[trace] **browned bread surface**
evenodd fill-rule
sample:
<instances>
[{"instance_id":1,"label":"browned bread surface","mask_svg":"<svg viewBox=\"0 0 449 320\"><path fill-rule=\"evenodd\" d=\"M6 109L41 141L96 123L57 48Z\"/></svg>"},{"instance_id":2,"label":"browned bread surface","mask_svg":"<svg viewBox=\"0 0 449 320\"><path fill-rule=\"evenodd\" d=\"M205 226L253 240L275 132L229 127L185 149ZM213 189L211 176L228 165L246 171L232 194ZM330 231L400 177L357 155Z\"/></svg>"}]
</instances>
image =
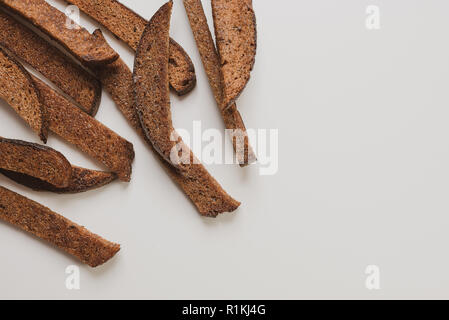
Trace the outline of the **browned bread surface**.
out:
<instances>
[{"instance_id":1,"label":"browned bread surface","mask_svg":"<svg viewBox=\"0 0 449 320\"><path fill-rule=\"evenodd\" d=\"M96 267L103 264L115 256L120 249L120 245L106 240L58 214L52 211L48 208L38 203L0 186L0 219L38 237L52 244L77 258L84 263L92 267Z\"/></svg>"},{"instance_id":2,"label":"browned bread surface","mask_svg":"<svg viewBox=\"0 0 449 320\"><path fill-rule=\"evenodd\" d=\"M50 130L77 147L82 151L105 165L111 171L117 174L120 180L125 181L130 181L132 170L132 163L134 159L134 152L133 145L129 142L92 117L88 115L75 106L70 102L38 79L34 78L37 85L41 93L43 103L46 107L49 120L49 126Z\"/></svg>"},{"instance_id":3,"label":"browned bread surface","mask_svg":"<svg viewBox=\"0 0 449 320\"><path fill-rule=\"evenodd\" d=\"M28 124L39 136L44 143L47 141L48 129L47 119L44 108L42 104L40 94L29 74L22 65L4 50L0 46L0 98L4 99Z\"/></svg>"},{"instance_id":4,"label":"browned bread surface","mask_svg":"<svg viewBox=\"0 0 449 320\"><path fill-rule=\"evenodd\" d=\"M143 33L148 22L142 17L124 5L115 0L65 0L68 2L79 7L81 10L105 27L134 50L136 50ZM190 58L183 48L171 38L170 45L170 62L169 69L170 85L178 95L184 95L190 92L196 86L196 78L194 66Z\"/></svg>"},{"instance_id":5,"label":"browned bread surface","mask_svg":"<svg viewBox=\"0 0 449 320\"><path fill-rule=\"evenodd\" d=\"M93 170L72 166L72 175L69 183L67 187L60 188L32 176L8 170L0 169L0 173L12 180L20 184L30 188L36 191L46 191L63 194L81 193L100 188L110 183L116 179L117 175L113 173Z\"/></svg>"},{"instance_id":6,"label":"browned bread surface","mask_svg":"<svg viewBox=\"0 0 449 320\"><path fill-rule=\"evenodd\" d=\"M184 0L184 4L189 20L200 54L213 94L221 112L225 125L227 129L236 130L236 133L240 133L240 137L232 137L234 149L237 153L238 159L241 166L245 166L255 162L257 159L252 148L249 143L245 126L240 114L235 103L230 107L226 109L223 103L223 94L224 90L223 85L220 61L207 21L207 19L200 0Z\"/></svg>"},{"instance_id":7,"label":"browned bread surface","mask_svg":"<svg viewBox=\"0 0 449 320\"><path fill-rule=\"evenodd\" d=\"M23 25L1 10L0 12L0 45L4 46L17 57L30 65L58 87L65 93L78 103L81 108L89 114L95 115L98 109L101 99L101 86L98 80L96 79L64 54L27 27Z\"/></svg>"},{"instance_id":8,"label":"browned bread surface","mask_svg":"<svg viewBox=\"0 0 449 320\"><path fill-rule=\"evenodd\" d=\"M0 168L29 175L42 180L57 187L67 187L71 178L72 168L70 164L62 154L51 148L36 144L18 140L7 139L0 137Z\"/></svg>"},{"instance_id":9,"label":"browned bread surface","mask_svg":"<svg viewBox=\"0 0 449 320\"><path fill-rule=\"evenodd\" d=\"M79 26L76 28L68 28L66 25L67 18L65 14L49 4L44 0L0 0L0 4L26 19L64 47L78 59L82 62L88 65L103 65L111 63L119 57L117 53L110 47L99 41L94 37L85 29Z\"/></svg>"},{"instance_id":10,"label":"browned bread surface","mask_svg":"<svg viewBox=\"0 0 449 320\"><path fill-rule=\"evenodd\" d=\"M116 62L101 69L97 70L97 74L107 92L111 95L117 106L129 123L148 144L161 164L170 176L179 186L191 200L201 215L207 216L215 216L221 213L234 211L239 207L240 203L229 196L201 164L193 164L189 175L183 175L165 160L160 155L153 147L146 137L141 126L136 110L133 103L134 98L132 73L124 62L120 58Z\"/></svg>"},{"instance_id":11,"label":"browned bread surface","mask_svg":"<svg viewBox=\"0 0 449 320\"><path fill-rule=\"evenodd\" d=\"M252 0L212 0L212 8L216 38L223 76L224 82L224 97L223 104L226 108L231 106L242 92L249 80L255 61L257 42L256 20L252 4Z\"/></svg>"}]
</instances>

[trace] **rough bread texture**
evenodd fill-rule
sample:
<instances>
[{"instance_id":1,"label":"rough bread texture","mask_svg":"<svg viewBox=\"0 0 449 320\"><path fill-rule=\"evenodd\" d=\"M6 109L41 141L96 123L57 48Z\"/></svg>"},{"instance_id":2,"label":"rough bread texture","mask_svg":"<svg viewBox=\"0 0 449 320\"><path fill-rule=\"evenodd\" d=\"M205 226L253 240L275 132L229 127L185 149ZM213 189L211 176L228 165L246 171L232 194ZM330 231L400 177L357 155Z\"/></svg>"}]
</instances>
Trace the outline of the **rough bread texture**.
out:
<instances>
[{"instance_id":1,"label":"rough bread texture","mask_svg":"<svg viewBox=\"0 0 449 320\"><path fill-rule=\"evenodd\" d=\"M78 148L85 153L102 163L111 171L117 174L120 180L125 181L130 181L132 170L132 163L135 155L133 145L92 117L88 115L75 106L70 102L38 79L34 78L37 85L41 93L43 103L46 107L49 120L49 126L50 130Z\"/></svg>"},{"instance_id":2,"label":"rough bread texture","mask_svg":"<svg viewBox=\"0 0 449 320\"><path fill-rule=\"evenodd\" d=\"M132 49L136 51L141 38L147 24L147 20L116 0L65 0L68 2L79 7L79 9L101 24L116 36L127 44ZM185 95L194 89L196 82L195 68L190 58L183 48L175 41L171 38L170 43L170 62L169 69L170 85L178 95Z\"/></svg>"},{"instance_id":3,"label":"rough bread texture","mask_svg":"<svg viewBox=\"0 0 449 320\"><path fill-rule=\"evenodd\" d=\"M50 44L27 27L23 25L1 10L0 13L0 45L4 46L17 57L24 61L39 72L58 87L66 94L72 98L84 111L91 115L95 115L98 109L101 99L101 83L80 66L74 62L63 53Z\"/></svg>"},{"instance_id":4,"label":"rough bread texture","mask_svg":"<svg viewBox=\"0 0 449 320\"><path fill-rule=\"evenodd\" d=\"M93 170L72 166L72 175L69 183L67 187L61 188L55 186L37 178L21 173L0 169L0 173L12 180L36 191L47 191L60 194L68 194L81 193L100 188L110 183L116 179L117 175L113 173Z\"/></svg>"},{"instance_id":5,"label":"rough bread texture","mask_svg":"<svg viewBox=\"0 0 449 320\"><path fill-rule=\"evenodd\" d=\"M96 65L103 65L111 63L119 57L117 53L110 47L98 41L85 29L80 26L76 26L74 21L73 23L76 27L69 28L66 24L67 18L65 14L49 4L44 0L0 0L0 4L26 19L43 32L45 33L64 47L79 60L89 66Z\"/></svg>"},{"instance_id":6,"label":"rough bread texture","mask_svg":"<svg viewBox=\"0 0 449 320\"><path fill-rule=\"evenodd\" d=\"M226 109L223 103L223 95L224 91L220 61L207 21L207 19L200 0L184 0L184 4L189 20L194 37L196 41L205 70L208 77L211 88L216 101L227 129L236 130L235 133L239 133L239 136L232 137L234 149L236 151L239 162L242 167L249 165L257 161L255 154L249 143L245 125L235 103L230 107Z\"/></svg>"},{"instance_id":7,"label":"rough bread texture","mask_svg":"<svg viewBox=\"0 0 449 320\"><path fill-rule=\"evenodd\" d=\"M189 175L182 174L166 161L160 155L153 147L151 142L146 138L138 117L134 104L134 97L133 78L132 73L126 64L120 58L116 62L101 69L97 70L97 75L106 91L111 95L117 106L129 123L146 142L154 153L161 165L191 200L201 215L213 217L225 212L233 212L239 207L240 203L229 196L209 173L201 164L192 164Z\"/></svg>"},{"instance_id":8,"label":"rough bread texture","mask_svg":"<svg viewBox=\"0 0 449 320\"><path fill-rule=\"evenodd\" d=\"M48 125L44 107L43 107L39 91L36 87L30 75L19 62L0 47L0 97L8 103L28 124L44 143L46 143L48 134Z\"/></svg>"},{"instance_id":9,"label":"rough bread texture","mask_svg":"<svg viewBox=\"0 0 449 320\"><path fill-rule=\"evenodd\" d=\"M6 139L0 137L0 168L11 171L22 173L37 178L57 187L68 187L72 173L72 168L70 164L62 154L51 148L45 146L18 140Z\"/></svg>"},{"instance_id":10,"label":"rough bread texture","mask_svg":"<svg viewBox=\"0 0 449 320\"><path fill-rule=\"evenodd\" d=\"M0 219L42 239L52 244L77 258L82 262L92 267L100 266L115 256L120 249L120 245L106 240L58 214L52 211L48 208L38 203L0 186Z\"/></svg>"},{"instance_id":11,"label":"rough bread texture","mask_svg":"<svg viewBox=\"0 0 449 320\"><path fill-rule=\"evenodd\" d=\"M252 71L255 61L257 42L256 20L252 4L252 0L211 0L217 46L220 59L224 82L224 97L223 104L226 108L231 106L240 95L250 79L250 72Z\"/></svg>"}]
</instances>

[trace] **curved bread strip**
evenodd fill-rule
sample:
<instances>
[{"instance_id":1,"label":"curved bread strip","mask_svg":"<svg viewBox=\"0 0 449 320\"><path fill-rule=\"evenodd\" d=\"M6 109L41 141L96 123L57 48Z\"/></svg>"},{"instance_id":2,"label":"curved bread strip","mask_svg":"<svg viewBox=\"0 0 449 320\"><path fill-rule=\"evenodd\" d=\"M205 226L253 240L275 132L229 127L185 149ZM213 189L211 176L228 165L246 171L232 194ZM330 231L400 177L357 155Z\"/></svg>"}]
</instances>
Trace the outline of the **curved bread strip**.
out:
<instances>
[{"instance_id":1,"label":"curved bread strip","mask_svg":"<svg viewBox=\"0 0 449 320\"><path fill-rule=\"evenodd\" d=\"M27 27L23 25L4 12L0 11L0 45L4 46L17 57L23 60L39 72L53 83L74 100L86 112L91 115L95 115L98 109L101 99L101 86L99 81L61 52Z\"/></svg>"},{"instance_id":2,"label":"curved bread strip","mask_svg":"<svg viewBox=\"0 0 449 320\"><path fill-rule=\"evenodd\" d=\"M249 143L245 125L235 103L230 107L226 109L222 103L223 97L223 93L222 74L220 66L220 62L202 5L200 0L184 0L184 4L189 20L201 57L213 94L221 112L226 128L231 130L235 130L236 137L232 137L234 149L236 151L240 166L244 167L257 161L255 154Z\"/></svg>"},{"instance_id":3,"label":"curved bread strip","mask_svg":"<svg viewBox=\"0 0 449 320\"><path fill-rule=\"evenodd\" d=\"M50 130L77 147L82 151L102 163L111 171L117 174L120 180L128 182L131 178L132 168L132 162L134 158L134 154L133 145L92 117L83 112L69 101L60 95L37 78L33 78L41 93L43 103L46 107L49 120L49 126Z\"/></svg>"},{"instance_id":4,"label":"curved bread strip","mask_svg":"<svg viewBox=\"0 0 449 320\"><path fill-rule=\"evenodd\" d=\"M37 178L57 187L68 187L72 173L72 168L70 164L62 154L51 148L36 144L18 140L0 138L0 168L11 171L22 173Z\"/></svg>"},{"instance_id":5,"label":"curved bread strip","mask_svg":"<svg viewBox=\"0 0 449 320\"><path fill-rule=\"evenodd\" d=\"M101 24L135 51L137 47L147 24L147 20L116 0L65 0L68 2L79 7L79 9ZM178 95L185 95L194 89L196 82L195 68L190 58L183 48L171 38L170 43L170 62L169 69L170 85Z\"/></svg>"},{"instance_id":6,"label":"curved bread strip","mask_svg":"<svg viewBox=\"0 0 449 320\"><path fill-rule=\"evenodd\" d=\"M160 156L146 137L141 126L138 116L134 107L134 94L132 73L126 64L120 58L115 62L96 72L106 91L110 93L117 106L129 123L148 144L151 148L164 168L170 176L179 186L191 200L201 215L208 216L215 216L221 213L234 211L239 207L240 203L228 195L217 182L201 164L193 164L189 175L182 174Z\"/></svg>"},{"instance_id":7,"label":"curved bread strip","mask_svg":"<svg viewBox=\"0 0 449 320\"><path fill-rule=\"evenodd\" d=\"M231 106L242 92L249 80L255 61L257 42L256 20L252 4L252 0L212 0L212 8L216 38L217 45L220 58L224 82L224 97L223 104L226 108Z\"/></svg>"},{"instance_id":8,"label":"curved bread strip","mask_svg":"<svg viewBox=\"0 0 449 320\"><path fill-rule=\"evenodd\" d=\"M48 208L38 203L0 186L0 219L13 225L46 241L56 246L77 258L84 263L92 267L100 266L115 256L120 249L120 245L106 240L58 214L52 211Z\"/></svg>"},{"instance_id":9,"label":"curved bread strip","mask_svg":"<svg viewBox=\"0 0 449 320\"><path fill-rule=\"evenodd\" d=\"M67 18L65 14L49 4L44 0L0 0L0 4L11 10L15 13L28 20L35 26L48 35L64 47L78 59L82 62L88 65L103 65L111 63L119 57L117 53L110 47L100 42L85 29L80 26L69 28L66 25Z\"/></svg>"},{"instance_id":10,"label":"curved bread strip","mask_svg":"<svg viewBox=\"0 0 449 320\"><path fill-rule=\"evenodd\" d=\"M21 173L0 169L0 173L12 180L36 191L47 191L60 194L68 194L81 193L100 188L114 181L117 177L115 173L92 170L74 166L72 168L72 175L69 183L67 187L61 188L55 187L55 186L37 178Z\"/></svg>"},{"instance_id":11,"label":"curved bread strip","mask_svg":"<svg viewBox=\"0 0 449 320\"><path fill-rule=\"evenodd\" d=\"M0 98L4 99L28 124L39 136L42 141L46 144L48 133L48 124L46 118L45 110L41 102L40 94L29 74L22 65L4 50L0 46Z\"/></svg>"}]
</instances>

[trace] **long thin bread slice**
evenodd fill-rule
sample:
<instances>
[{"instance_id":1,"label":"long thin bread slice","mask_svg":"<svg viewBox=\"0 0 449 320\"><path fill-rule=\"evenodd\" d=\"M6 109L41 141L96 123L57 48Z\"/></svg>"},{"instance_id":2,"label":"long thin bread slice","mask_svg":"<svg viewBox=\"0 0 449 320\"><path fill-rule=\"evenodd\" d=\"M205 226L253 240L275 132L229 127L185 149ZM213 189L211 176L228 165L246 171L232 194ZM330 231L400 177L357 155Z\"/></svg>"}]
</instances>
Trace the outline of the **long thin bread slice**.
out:
<instances>
[{"instance_id":1,"label":"long thin bread slice","mask_svg":"<svg viewBox=\"0 0 449 320\"><path fill-rule=\"evenodd\" d=\"M246 86L250 78L250 74L254 66L257 46L257 40L256 19L252 4L252 0L211 0L217 46L220 58L224 82L224 95L223 104L226 108L231 106L235 102Z\"/></svg>"},{"instance_id":2,"label":"long thin bread slice","mask_svg":"<svg viewBox=\"0 0 449 320\"><path fill-rule=\"evenodd\" d=\"M92 117L88 115L75 106L69 101L38 79L34 77L34 80L41 93L43 103L47 110L50 130L78 148L85 153L102 163L111 171L117 174L120 180L125 181L131 181L132 165L135 156L132 144L120 136Z\"/></svg>"},{"instance_id":3,"label":"long thin bread slice","mask_svg":"<svg viewBox=\"0 0 449 320\"><path fill-rule=\"evenodd\" d=\"M228 195L199 162L190 150L177 135L172 125L168 82L169 37L170 20L173 3L170 1L161 7L151 19L143 35L137 51L133 74L135 99L135 107L142 127L147 138L166 163L178 169L176 177L179 177L179 183L187 187L183 190L192 198L195 198L198 210L204 215L215 216L219 213L236 210L240 203ZM179 146L188 157L189 162L178 161L172 151L178 150Z\"/></svg>"},{"instance_id":4,"label":"long thin bread slice","mask_svg":"<svg viewBox=\"0 0 449 320\"><path fill-rule=\"evenodd\" d=\"M135 51L137 48L148 21L121 3L115 0L65 0L76 6L82 11L101 24ZM170 43L170 62L169 69L170 85L178 95L185 95L195 88L196 82L195 68L190 58L183 48L175 41L171 38Z\"/></svg>"},{"instance_id":5,"label":"long thin bread slice","mask_svg":"<svg viewBox=\"0 0 449 320\"><path fill-rule=\"evenodd\" d=\"M72 167L66 158L59 152L49 147L23 141L19 140L8 139L0 137L0 168L7 170L26 174L44 181L54 186L62 188L68 186L72 175Z\"/></svg>"},{"instance_id":6,"label":"long thin bread slice","mask_svg":"<svg viewBox=\"0 0 449 320\"><path fill-rule=\"evenodd\" d=\"M98 109L101 99L101 86L100 82L64 54L27 27L17 21L5 12L0 11L0 45L4 46L17 57L28 64L48 79L74 100L87 113L94 116Z\"/></svg>"},{"instance_id":7,"label":"long thin bread slice","mask_svg":"<svg viewBox=\"0 0 449 320\"><path fill-rule=\"evenodd\" d=\"M116 62L97 71L97 75L106 91L110 94L117 106L129 123L146 142L169 175L179 186L190 199L201 215L213 217L225 212L234 212L241 204L229 196L202 165L195 164L189 176L182 174L166 161L160 155L153 147L151 142L146 138L138 117L134 104L134 98L133 77L132 73L126 64L120 58Z\"/></svg>"},{"instance_id":8,"label":"long thin bread slice","mask_svg":"<svg viewBox=\"0 0 449 320\"><path fill-rule=\"evenodd\" d=\"M200 0L184 0L184 5L199 52L214 96L221 113L226 129L233 130L233 145L236 152L238 161L242 167L254 163L257 159L253 150L250 145L245 125L235 103L230 107L226 109L223 103L223 85L220 61L207 21L207 19Z\"/></svg>"},{"instance_id":9,"label":"long thin bread slice","mask_svg":"<svg viewBox=\"0 0 449 320\"><path fill-rule=\"evenodd\" d=\"M0 187L0 219L42 239L52 244L77 258L82 262L92 267L96 267L105 263L115 256L120 249L120 245L106 240L60 215L40 204L5 188Z\"/></svg>"},{"instance_id":10,"label":"long thin bread slice","mask_svg":"<svg viewBox=\"0 0 449 320\"><path fill-rule=\"evenodd\" d=\"M47 141L48 129L48 125L44 107L43 107L39 91L36 87L30 75L21 64L3 49L0 46L0 97L8 103L28 124L44 143Z\"/></svg>"},{"instance_id":11,"label":"long thin bread slice","mask_svg":"<svg viewBox=\"0 0 449 320\"><path fill-rule=\"evenodd\" d=\"M79 60L87 65L103 65L111 63L119 57L117 53L110 47L98 41L85 29L77 25L73 22L69 27L67 23L67 16L62 12L50 5L44 0L0 0L0 4L26 19L39 29L65 48Z\"/></svg>"},{"instance_id":12,"label":"long thin bread slice","mask_svg":"<svg viewBox=\"0 0 449 320\"><path fill-rule=\"evenodd\" d=\"M32 176L17 172L0 169L0 173L19 184L23 185L36 191L47 191L60 194L69 194L80 193L89 191L100 188L110 183L116 179L117 175L113 173L93 170L72 166L72 175L69 183L67 187L60 188Z\"/></svg>"}]
</instances>

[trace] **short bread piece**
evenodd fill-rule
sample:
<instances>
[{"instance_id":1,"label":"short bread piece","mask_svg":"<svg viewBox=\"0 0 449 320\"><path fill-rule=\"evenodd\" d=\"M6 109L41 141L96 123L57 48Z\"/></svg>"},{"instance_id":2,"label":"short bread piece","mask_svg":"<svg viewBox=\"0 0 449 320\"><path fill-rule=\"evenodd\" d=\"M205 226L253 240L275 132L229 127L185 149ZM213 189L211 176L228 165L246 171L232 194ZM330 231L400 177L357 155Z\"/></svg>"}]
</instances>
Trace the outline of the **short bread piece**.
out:
<instances>
[{"instance_id":1,"label":"short bread piece","mask_svg":"<svg viewBox=\"0 0 449 320\"><path fill-rule=\"evenodd\" d=\"M143 32L148 22L142 17L121 3L115 0L65 0L68 2L79 7L79 9L101 24L135 51L137 48ZM178 95L185 95L194 89L196 82L195 68L190 58L183 48L175 41L171 38L170 43L170 62L169 69L170 85Z\"/></svg>"},{"instance_id":2,"label":"short bread piece","mask_svg":"<svg viewBox=\"0 0 449 320\"><path fill-rule=\"evenodd\" d=\"M27 63L39 72L58 87L66 94L72 98L84 111L91 115L95 115L98 109L101 99L101 86L98 80L91 75L80 66L74 62L63 53L50 44L27 27L17 21L9 15L0 10L0 45L4 46L18 58Z\"/></svg>"},{"instance_id":3,"label":"short bread piece","mask_svg":"<svg viewBox=\"0 0 449 320\"><path fill-rule=\"evenodd\" d=\"M57 187L63 188L68 186L72 175L72 167L66 158L59 152L51 148L44 146L19 140L8 139L0 137L0 168L11 171L22 173L37 178Z\"/></svg>"},{"instance_id":4,"label":"short bread piece","mask_svg":"<svg viewBox=\"0 0 449 320\"><path fill-rule=\"evenodd\" d=\"M64 47L79 60L89 66L95 66L109 64L116 60L120 56L111 48L98 41L85 29L80 26L68 28L66 25L67 17L65 14L49 4L44 0L0 0L1 5L26 19L43 32L45 33Z\"/></svg>"},{"instance_id":5,"label":"short bread piece","mask_svg":"<svg viewBox=\"0 0 449 320\"><path fill-rule=\"evenodd\" d=\"M224 82L224 96L223 105L227 108L233 104L242 92L249 80L255 61L257 42L256 20L252 4L252 0L211 0L215 31L217 45L220 58Z\"/></svg>"},{"instance_id":6,"label":"short bread piece","mask_svg":"<svg viewBox=\"0 0 449 320\"><path fill-rule=\"evenodd\" d=\"M120 245L106 240L71 221L40 204L5 188L0 187L0 219L42 239L52 244L77 258L82 262L92 267L96 267L105 263L115 256L120 249Z\"/></svg>"},{"instance_id":7,"label":"short bread piece","mask_svg":"<svg viewBox=\"0 0 449 320\"><path fill-rule=\"evenodd\" d=\"M220 61L207 21L207 19L200 0L184 0L184 4L198 49L214 96L223 118L226 128L234 131L233 142L234 150L236 151L240 166L244 167L257 161L257 159L251 146L250 146L245 125L235 103L230 107L226 109L223 103L223 97L224 89Z\"/></svg>"},{"instance_id":8,"label":"short bread piece","mask_svg":"<svg viewBox=\"0 0 449 320\"><path fill-rule=\"evenodd\" d=\"M41 93L43 103L47 110L50 130L78 148L85 153L102 163L111 171L117 174L120 180L128 182L131 178L132 168L132 164L135 155L132 144L120 136L92 117L83 112L73 104L37 78L33 78Z\"/></svg>"},{"instance_id":9,"label":"short bread piece","mask_svg":"<svg viewBox=\"0 0 449 320\"><path fill-rule=\"evenodd\" d=\"M8 103L28 124L44 143L46 143L48 134L48 125L44 108L42 104L40 94L29 74L22 65L4 50L0 46L0 97Z\"/></svg>"},{"instance_id":10,"label":"short bread piece","mask_svg":"<svg viewBox=\"0 0 449 320\"><path fill-rule=\"evenodd\" d=\"M37 191L47 191L60 194L68 194L81 193L100 188L110 183L116 179L117 175L113 173L93 170L72 166L72 175L69 183L67 187L61 188L55 187L55 186L44 181L28 175L8 170L0 169L0 173L19 184L23 185Z\"/></svg>"}]
</instances>

